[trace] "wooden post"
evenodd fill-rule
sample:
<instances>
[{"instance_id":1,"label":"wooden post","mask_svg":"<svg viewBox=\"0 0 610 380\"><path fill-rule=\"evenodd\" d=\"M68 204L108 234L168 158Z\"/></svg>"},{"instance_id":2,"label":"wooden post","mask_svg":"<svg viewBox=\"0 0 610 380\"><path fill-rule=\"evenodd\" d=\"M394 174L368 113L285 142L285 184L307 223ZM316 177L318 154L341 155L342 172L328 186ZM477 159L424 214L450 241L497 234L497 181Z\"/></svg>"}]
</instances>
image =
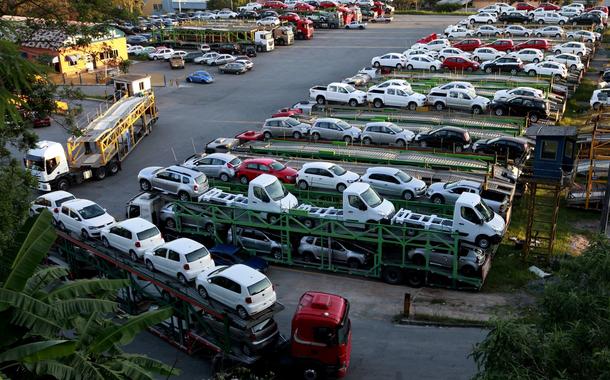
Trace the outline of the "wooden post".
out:
<instances>
[{"instance_id":1,"label":"wooden post","mask_svg":"<svg viewBox=\"0 0 610 380\"><path fill-rule=\"evenodd\" d=\"M405 293L404 296L403 313L406 318L408 318L410 315L411 301L411 297L410 293Z\"/></svg>"}]
</instances>

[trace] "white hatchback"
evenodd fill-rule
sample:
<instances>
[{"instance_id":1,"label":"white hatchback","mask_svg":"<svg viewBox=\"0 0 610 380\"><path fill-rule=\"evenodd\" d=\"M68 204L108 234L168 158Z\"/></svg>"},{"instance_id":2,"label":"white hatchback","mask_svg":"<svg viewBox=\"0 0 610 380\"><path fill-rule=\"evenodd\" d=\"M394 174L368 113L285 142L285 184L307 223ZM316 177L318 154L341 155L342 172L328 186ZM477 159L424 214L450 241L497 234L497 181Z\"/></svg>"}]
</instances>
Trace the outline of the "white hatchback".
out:
<instances>
[{"instance_id":1,"label":"white hatchback","mask_svg":"<svg viewBox=\"0 0 610 380\"><path fill-rule=\"evenodd\" d=\"M276 300L276 294L273 286L271 282L265 275L254 269L242 264L238 264L230 266L220 266L203 272L198 275L195 281L195 285L198 292L204 299L211 298L236 311L239 316L244 319L261 312L269 308L275 304Z\"/></svg>"},{"instance_id":2,"label":"white hatchback","mask_svg":"<svg viewBox=\"0 0 610 380\"><path fill-rule=\"evenodd\" d=\"M102 229L115 224L115 219L102 208L94 202L84 199L76 199L63 203L57 220L57 224L60 229L71 232L79 233L82 238L86 239L99 236Z\"/></svg>"},{"instance_id":3,"label":"white hatchback","mask_svg":"<svg viewBox=\"0 0 610 380\"><path fill-rule=\"evenodd\" d=\"M354 172L348 171L336 164L327 162L311 162L303 165L299 171L297 176L298 182L297 181L298 187L302 190L306 190L311 187L330 189L335 189L342 193L350 184L359 180L360 176Z\"/></svg>"},{"instance_id":4,"label":"white hatchback","mask_svg":"<svg viewBox=\"0 0 610 380\"><path fill-rule=\"evenodd\" d=\"M57 191L50 192L40 196L31 202L29 213L31 217L39 213L44 209L48 209L53 215L53 223L56 223L59 215L59 209L62 204L68 201L76 199L74 195L68 192L59 190Z\"/></svg>"},{"instance_id":5,"label":"white hatchback","mask_svg":"<svg viewBox=\"0 0 610 380\"><path fill-rule=\"evenodd\" d=\"M196 241L186 238L181 238L168 242L144 253L144 258L147 269L153 271L157 270L169 276L176 278L184 285L193 280L201 273L214 267L215 263L206 247Z\"/></svg>"},{"instance_id":6,"label":"white hatchback","mask_svg":"<svg viewBox=\"0 0 610 380\"><path fill-rule=\"evenodd\" d=\"M155 225L144 219L138 217L119 222L112 226L101 230L101 237L103 245L108 248L112 247L120 251L129 255L133 261L143 258L145 251L155 248L165 243L160 231Z\"/></svg>"}]
</instances>

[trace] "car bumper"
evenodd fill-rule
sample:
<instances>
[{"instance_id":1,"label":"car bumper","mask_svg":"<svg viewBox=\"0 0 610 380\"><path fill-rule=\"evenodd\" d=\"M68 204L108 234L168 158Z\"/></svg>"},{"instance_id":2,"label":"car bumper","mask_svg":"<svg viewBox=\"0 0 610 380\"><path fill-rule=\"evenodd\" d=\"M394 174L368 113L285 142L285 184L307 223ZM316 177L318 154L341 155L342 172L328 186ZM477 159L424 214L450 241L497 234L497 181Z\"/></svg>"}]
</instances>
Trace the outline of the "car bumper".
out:
<instances>
[{"instance_id":1,"label":"car bumper","mask_svg":"<svg viewBox=\"0 0 610 380\"><path fill-rule=\"evenodd\" d=\"M276 297L275 295L267 300L257 303L258 304L245 305L245 308L247 311L250 316L257 314L267 309L273 305L276 301Z\"/></svg>"}]
</instances>

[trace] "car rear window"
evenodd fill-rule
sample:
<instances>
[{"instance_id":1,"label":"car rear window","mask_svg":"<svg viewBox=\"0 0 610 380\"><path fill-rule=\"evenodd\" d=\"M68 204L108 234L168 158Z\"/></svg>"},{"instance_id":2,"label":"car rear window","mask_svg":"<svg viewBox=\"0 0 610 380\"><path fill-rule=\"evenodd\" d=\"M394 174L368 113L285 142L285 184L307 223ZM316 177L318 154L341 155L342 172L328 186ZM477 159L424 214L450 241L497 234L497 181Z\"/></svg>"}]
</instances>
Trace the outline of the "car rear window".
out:
<instances>
[{"instance_id":1,"label":"car rear window","mask_svg":"<svg viewBox=\"0 0 610 380\"><path fill-rule=\"evenodd\" d=\"M260 293L271 286L272 285L268 278L265 278L254 284L248 287L248 291L250 295L255 295Z\"/></svg>"},{"instance_id":2,"label":"car rear window","mask_svg":"<svg viewBox=\"0 0 610 380\"><path fill-rule=\"evenodd\" d=\"M201 175L200 175L195 178L195 182L200 185L206 183L207 181L207 177L203 174Z\"/></svg>"},{"instance_id":3,"label":"car rear window","mask_svg":"<svg viewBox=\"0 0 610 380\"><path fill-rule=\"evenodd\" d=\"M74 196L70 196L63 198L56 201L57 206L60 206L65 202L76 199Z\"/></svg>"},{"instance_id":4,"label":"car rear window","mask_svg":"<svg viewBox=\"0 0 610 380\"><path fill-rule=\"evenodd\" d=\"M188 263L193 262L203 258L209 255L209 251L204 247L202 247L198 249L187 254L186 255L186 259Z\"/></svg>"},{"instance_id":5,"label":"car rear window","mask_svg":"<svg viewBox=\"0 0 610 380\"><path fill-rule=\"evenodd\" d=\"M160 234L160 232L157 227L152 227L150 228L145 230L141 232L137 233L138 240L145 240L151 238Z\"/></svg>"}]
</instances>

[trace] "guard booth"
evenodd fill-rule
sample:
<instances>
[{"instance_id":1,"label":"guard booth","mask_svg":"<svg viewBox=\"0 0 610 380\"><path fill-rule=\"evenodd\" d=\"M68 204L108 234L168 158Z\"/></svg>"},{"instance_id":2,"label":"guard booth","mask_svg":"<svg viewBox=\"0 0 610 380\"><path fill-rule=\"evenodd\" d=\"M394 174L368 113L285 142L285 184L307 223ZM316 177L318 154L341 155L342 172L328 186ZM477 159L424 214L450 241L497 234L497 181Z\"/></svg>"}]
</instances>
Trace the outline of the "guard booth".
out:
<instances>
[{"instance_id":1,"label":"guard booth","mask_svg":"<svg viewBox=\"0 0 610 380\"><path fill-rule=\"evenodd\" d=\"M556 228L562 191L572 184L575 171L576 141L577 131L575 127L566 127L538 125L526 129L526 136L536 141L532 165L525 168L520 180L524 182L528 190L526 199L528 216L526 230L526 236L523 246L524 258L528 259L531 252L537 253L537 258L548 261L553 251L556 234Z\"/></svg>"},{"instance_id":2,"label":"guard booth","mask_svg":"<svg viewBox=\"0 0 610 380\"><path fill-rule=\"evenodd\" d=\"M149 75L133 74L125 74L114 77L113 78L115 98L119 99L125 96L134 96L143 94L151 91L151 78Z\"/></svg>"}]
</instances>

